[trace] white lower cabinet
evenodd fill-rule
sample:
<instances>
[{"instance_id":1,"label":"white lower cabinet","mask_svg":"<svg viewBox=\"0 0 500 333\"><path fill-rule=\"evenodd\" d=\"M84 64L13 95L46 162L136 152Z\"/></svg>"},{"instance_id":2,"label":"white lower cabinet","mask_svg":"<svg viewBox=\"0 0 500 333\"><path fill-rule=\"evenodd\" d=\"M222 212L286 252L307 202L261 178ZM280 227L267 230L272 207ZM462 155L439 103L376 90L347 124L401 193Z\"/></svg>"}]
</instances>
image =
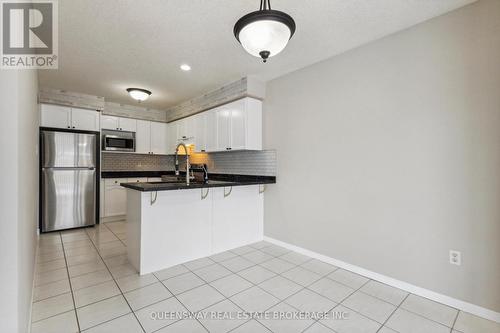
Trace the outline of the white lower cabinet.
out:
<instances>
[{"instance_id":1,"label":"white lower cabinet","mask_svg":"<svg viewBox=\"0 0 500 333\"><path fill-rule=\"evenodd\" d=\"M250 243L258 241L262 239L263 231L263 195L259 193L259 185L254 186L241 186L230 188L210 188L213 203L212 230L212 252L215 253L221 252Z\"/></svg>"},{"instance_id":2,"label":"white lower cabinet","mask_svg":"<svg viewBox=\"0 0 500 333\"><path fill-rule=\"evenodd\" d=\"M121 183L129 182L127 178L110 178L104 180L104 207L103 211L104 213L103 217L110 217L115 216L126 215L126 189L120 186L120 182Z\"/></svg>"},{"instance_id":3,"label":"white lower cabinet","mask_svg":"<svg viewBox=\"0 0 500 333\"><path fill-rule=\"evenodd\" d=\"M259 193L259 185L220 188L179 190L157 192L156 196L151 192L143 192L127 189L127 251L130 262L139 271L141 275L214 254L262 240L263 236L263 194Z\"/></svg>"},{"instance_id":4,"label":"white lower cabinet","mask_svg":"<svg viewBox=\"0 0 500 333\"><path fill-rule=\"evenodd\" d=\"M107 218L114 217L122 217L126 215L127 207L126 189L119 184L130 182L147 182L149 178L108 178L101 181L101 192L100 190L101 198L101 205L100 209L101 213L101 217Z\"/></svg>"}]
</instances>

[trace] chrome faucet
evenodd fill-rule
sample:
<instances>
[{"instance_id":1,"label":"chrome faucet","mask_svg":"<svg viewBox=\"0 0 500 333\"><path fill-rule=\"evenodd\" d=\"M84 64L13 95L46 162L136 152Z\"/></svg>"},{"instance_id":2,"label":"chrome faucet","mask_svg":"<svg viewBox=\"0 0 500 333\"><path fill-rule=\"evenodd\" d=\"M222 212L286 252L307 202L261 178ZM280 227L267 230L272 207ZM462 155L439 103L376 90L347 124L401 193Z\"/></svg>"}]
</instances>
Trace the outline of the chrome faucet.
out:
<instances>
[{"instance_id":1,"label":"chrome faucet","mask_svg":"<svg viewBox=\"0 0 500 333\"><path fill-rule=\"evenodd\" d=\"M179 147L183 146L186 154L186 185L189 186L190 184L190 166L188 150L187 146L183 143L179 143L176 148L175 153L175 175L179 177L179 166L178 155Z\"/></svg>"}]
</instances>

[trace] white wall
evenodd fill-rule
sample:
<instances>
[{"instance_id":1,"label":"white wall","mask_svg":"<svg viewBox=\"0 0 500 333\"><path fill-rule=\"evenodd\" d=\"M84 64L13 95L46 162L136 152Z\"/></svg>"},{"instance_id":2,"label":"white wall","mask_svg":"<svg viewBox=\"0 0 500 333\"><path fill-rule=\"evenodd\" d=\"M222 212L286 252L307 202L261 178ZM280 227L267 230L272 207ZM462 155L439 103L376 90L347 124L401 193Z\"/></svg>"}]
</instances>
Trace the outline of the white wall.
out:
<instances>
[{"instance_id":1,"label":"white wall","mask_svg":"<svg viewBox=\"0 0 500 333\"><path fill-rule=\"evenodd\" d=\"M500 0L482 0L477 3L272 81L268 83L264 111L264 140L266 149L275 148L278 153L277 185L269 187L265 197L265 235L443 294L500 312ZM459 267L448 264L449 249L462 250L463 265Z\"/></svg>"},{"instance_id":2,"label":"white wall","mask_svg":"<svg viewBox=\"0 0 500 333\"><path fill-rule=\"evenodd\" d=\"M2 270L0 280L0 332L27 332L29 328L36 242L36 232L38 220L37 204L38 200L38 116L36 100L38 87L37 72L29 70L18 71L10 70L0 70L0 112L1 182L0 210L1 214L0 229L0 262Z\"/></svg>"}]
</instances>

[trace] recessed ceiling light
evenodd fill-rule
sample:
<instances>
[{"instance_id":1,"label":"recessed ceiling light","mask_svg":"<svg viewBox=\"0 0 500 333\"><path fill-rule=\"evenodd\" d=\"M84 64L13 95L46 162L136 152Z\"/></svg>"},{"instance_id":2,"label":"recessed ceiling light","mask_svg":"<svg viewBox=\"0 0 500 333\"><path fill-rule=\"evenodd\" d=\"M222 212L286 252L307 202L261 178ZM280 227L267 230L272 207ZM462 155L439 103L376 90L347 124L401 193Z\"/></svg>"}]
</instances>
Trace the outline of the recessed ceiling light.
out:
<instances>
[{"instance_id":1,"label":"recessed ceiling light","mask_svg":"<svg viewBox=\"0 0 500 333\"><path fill-rule=\"evenodd\" d=\"M147 100L152 93L148 90L139 88L127 88L126 90L132 98L140 102Z\"/></svg>"},{"instance_id":2,"label":"recessed ceiling light","mask_svg":"<svg viewBox=\"0 0 500 333\"><path fill-rule=\"evenodd\" d=\"M185 71L189 71L191 70L191 66L190 66L187 64L183 64L180 66L181 70Z\"/></svg>"}]
</instances>

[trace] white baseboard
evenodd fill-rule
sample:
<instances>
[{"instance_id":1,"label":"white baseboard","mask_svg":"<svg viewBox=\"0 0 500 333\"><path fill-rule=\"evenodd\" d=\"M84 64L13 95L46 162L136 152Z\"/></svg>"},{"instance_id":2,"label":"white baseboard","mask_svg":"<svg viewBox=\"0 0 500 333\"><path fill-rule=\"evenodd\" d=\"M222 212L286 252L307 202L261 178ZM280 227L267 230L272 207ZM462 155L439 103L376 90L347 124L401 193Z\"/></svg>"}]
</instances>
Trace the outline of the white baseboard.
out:
<instances>
[{"instance_id":1,"label":"white baseboard","mask_svg":"<svg viewBox=\"0 0 500 333\"><path fill-rule=\"evenodd\" d=\"M117 215L115 216L101 217L100 221L101 223L105 223L121 221L126 220L126 215Z\"/></svg>"},{"instance_id":2,"label":"white baseboard","mask_svg":"<svg viewBox=\"0 0 500 333\"><path fill-rule=\"evenodd\" d=\"M500 323L500 313L477 305L456 299L424 288L371 271L354 265L302 248L270 237L264 236L264 240L277 245L322 261L347 270L394 287L404 290L408 292L452 307L475 315L480 317Z\"/></svg>"}]
</instances>

